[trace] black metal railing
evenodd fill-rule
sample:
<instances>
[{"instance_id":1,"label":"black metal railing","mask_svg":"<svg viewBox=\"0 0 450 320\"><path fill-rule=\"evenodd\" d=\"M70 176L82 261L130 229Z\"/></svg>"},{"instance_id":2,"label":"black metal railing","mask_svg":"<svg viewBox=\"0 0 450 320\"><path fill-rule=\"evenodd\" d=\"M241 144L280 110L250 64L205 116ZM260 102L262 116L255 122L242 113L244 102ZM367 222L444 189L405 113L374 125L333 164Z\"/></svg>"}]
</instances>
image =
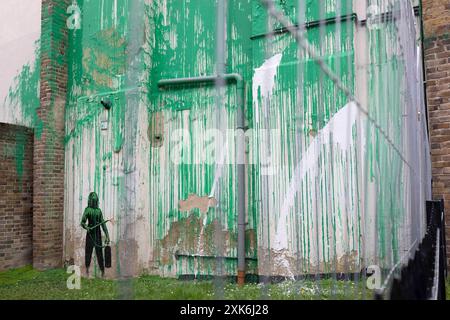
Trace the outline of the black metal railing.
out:
<instances>
[{"instance_id":1,"label":"black metal railing","mask_svg":"<svg viewBox=\"0 0 450 320\"><path fill-rule=\"evenodd\" d=\"M397 276L392 282L387 294L378 293L374 296L378 300L386 299L393 300L445 300L446 296L446 290L445 285L447 274L446 241L445 234L444 200L440 201L427 201L426 207L427 213L427 230L425 235L414 254L400 271Z\"/></svg>"}]
</instances>

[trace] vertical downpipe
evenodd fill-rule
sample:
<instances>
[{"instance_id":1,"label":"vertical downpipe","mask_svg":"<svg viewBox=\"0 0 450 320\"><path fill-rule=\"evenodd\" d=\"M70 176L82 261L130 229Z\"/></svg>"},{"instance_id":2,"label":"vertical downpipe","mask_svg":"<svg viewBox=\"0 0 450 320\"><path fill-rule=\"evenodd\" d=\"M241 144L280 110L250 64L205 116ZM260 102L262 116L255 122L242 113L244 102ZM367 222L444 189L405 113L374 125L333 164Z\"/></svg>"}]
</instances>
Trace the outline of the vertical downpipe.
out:
<instances>
[{"instance_id":1,"label":"vertical downpipe","mask_svg":"<svg viewBox=\"0 0 450 320\"><path fill-rule=\"evenodd\" d=\"M226 28L226 0L218 0L217 5L216 19L217 23L216 30L216 76L215 80L216 96L216 124L222 135L224 135L225 129L223 116L226 111L224 102L225 82L224 73L225 75L226 62L226 58L225 54L226 50L226 36L225 32ZM224 295L224 285L222 282L223 278L224 261L221 259L216 259L216 273L219 279L215 284L216 290L216 299L223 299ZM215 235L216 248L219 255L224 252L224 239L222 233L217 228ZM217 186L217 195L216 199L219 206L222 202L223 193L220 181ZM216 171L222 164L216 161ZM217 227L221 228L220 222ZM216 148L220 147L216 143Z\"/></svg>"},{"instance_id":2,"label":"vertical downpipe","mask_svg":"<svg viewBox=\"0 0 450 320\"><path fill-rule=\"evenodd\" d=\"M245 195L246 191L245 184L245 125L244 104L245 88L243 79L241 78L236 82L237 88L237 144L236 146L237 150L236 155L237 153L237 182L238 210L238 248L237 252L238 260L238 285L242 286L245 281L245 230L246 226L245 219Z\"/></svg>"},{"instance_id":3,"label":"vertical downpipe","mask_svg":"<svg viewBox=\"0 0 450 320\"><path fill-rule=\"evenodd\" d=\"M245 125L244 104L245 88L243 78L236 74L231 74L232 78L236 81L237 91L237 101L236 124L237 130L236 135L237 139L236 144L237 187L236 190L237 196L238 236L237 259L238 257L237 279L238 285L243 285L245 281L245 189ZM216 86L219 90L217 100L218 112L223 106L223 88L225 87L226 79L226 37L227 0L218 0L217 15L216 66L216 71L217 77L216 82Z\"/></svg>"}]
</instances>

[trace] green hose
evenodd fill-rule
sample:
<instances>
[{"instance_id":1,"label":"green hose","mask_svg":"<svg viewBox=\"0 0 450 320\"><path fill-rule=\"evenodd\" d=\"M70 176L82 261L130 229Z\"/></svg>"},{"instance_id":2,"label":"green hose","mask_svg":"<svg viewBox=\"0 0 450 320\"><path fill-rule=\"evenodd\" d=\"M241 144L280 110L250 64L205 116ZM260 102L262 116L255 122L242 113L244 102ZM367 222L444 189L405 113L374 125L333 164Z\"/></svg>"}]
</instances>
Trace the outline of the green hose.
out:
<instances>
[{"instance_id":1,"label":"green hose","mask_svg":"<svg viewBox=\"0 0 450 320\"><path fill-rule=\"evenodd\" d=\"M87 232L93 243L95 247L104 249L107 245L102 245L97 244L96 240L93 238L90 232L91 229L94 229L111 220L109 219L102 222L101 222L94 226L90 228L89 229Z\"/></svg>"}]
</instances>

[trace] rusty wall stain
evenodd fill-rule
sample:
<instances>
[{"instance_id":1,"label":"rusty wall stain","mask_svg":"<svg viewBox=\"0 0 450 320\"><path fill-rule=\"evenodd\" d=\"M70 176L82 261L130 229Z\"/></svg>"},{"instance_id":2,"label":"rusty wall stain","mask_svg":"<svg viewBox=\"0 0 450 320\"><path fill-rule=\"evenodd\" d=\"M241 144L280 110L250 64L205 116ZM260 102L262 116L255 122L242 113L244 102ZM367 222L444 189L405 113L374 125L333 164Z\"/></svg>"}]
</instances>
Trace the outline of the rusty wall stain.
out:
<instances>
[{"instance_id":1,"label":"rusty wall stain","mask_svg":"<svg viewBox=\"0 0 450 320\"><path fill-rule=\"evenodd\" d=\"M209 208L215 207L217 205L217 201L215 198L207 196L200 197L200 196L194 194L190 194L186 200L180 200L179 203L179 210L182 211L186 211L188 212L194 209L199 209L202 213L206 214L207 213Z\"/></svg>"}]
</instances>

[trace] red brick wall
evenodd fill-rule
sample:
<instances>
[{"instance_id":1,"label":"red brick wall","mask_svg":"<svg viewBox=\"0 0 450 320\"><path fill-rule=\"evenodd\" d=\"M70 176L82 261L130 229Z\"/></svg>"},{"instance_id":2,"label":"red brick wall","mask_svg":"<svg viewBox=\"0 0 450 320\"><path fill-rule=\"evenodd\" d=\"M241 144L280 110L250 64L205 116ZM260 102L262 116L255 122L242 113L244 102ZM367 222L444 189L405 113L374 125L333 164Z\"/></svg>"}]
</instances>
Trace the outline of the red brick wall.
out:
<instances>
[{"instance_id":1,"label":"red brick wall","mask_svg":"<svg viewBox=\"0 0 450 320\"><path fill-rule=\"evenodd\" d=\"M64 183L64 118L67 88L67 62L68 30L66 24L67 15L66 11L71 0L42 0L41 43L40 107L37 112L42 124L36 131L34 143L34 192L33 205L34 209L33 216L33 266L38 269L54 268L62 266L63 246Z\"/></svg>"},{"instance_id":2,"label":"red brick wall","mask_svg":"<svg viewBox=\"0 0 450 320\"><path fill-rule=\"evenodd\" d=\"M423 17L425 36L430 37L442 35L450 33L450 25L449 21L450 15L450 2L447 0L422 0L423 8Z\"/></svg>"},{"instance_id":3,"label":"red brick wall","mask_svg":"<svg viewBox=\"0 0 450 320\"><path fill-rule=\"evenodd\" d=\"M428 106L432 161L433 179L433 198L445 200L448 264L450 269L450 1L446 0L423 0L423 15L425 39L424 40Z\"/></svg>"},{"instance_id":4,"label":"red brick wall","mask_svg":"<svg viewBox=\"0 0 450 320\"><path fill-rule=\"evenodd\" d=\"M33 183L33 135L31 130L23 127L16 126L0 123L0 271L12 268L23 266L32 263L32 205Z\"/></svg>"}]
</instances>

